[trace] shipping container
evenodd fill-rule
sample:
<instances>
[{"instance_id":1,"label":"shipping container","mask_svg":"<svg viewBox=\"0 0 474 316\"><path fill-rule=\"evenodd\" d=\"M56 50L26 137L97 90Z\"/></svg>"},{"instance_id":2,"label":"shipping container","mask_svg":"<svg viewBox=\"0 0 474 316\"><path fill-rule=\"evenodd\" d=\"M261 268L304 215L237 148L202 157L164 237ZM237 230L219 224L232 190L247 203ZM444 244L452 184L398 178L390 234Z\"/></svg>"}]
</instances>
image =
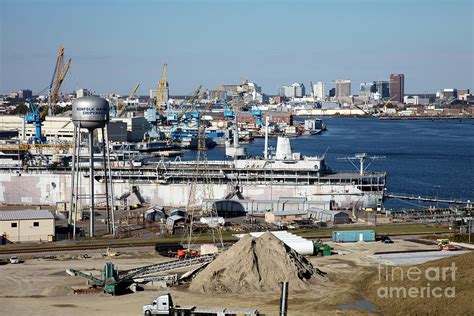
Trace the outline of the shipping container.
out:
<instances>
[{"instance_id":1,"label":"shipping container","mask_svg":"<svg viewBox=\"0 0 474 316\"><path fill-rule=\"evenodd\" d=\"M364 242L371 241L375 241L375 231L373 230L352 230L348 231L333 231L332 236L332 241L335 242L349 242L366 241Z\"/></svg>"}]
</instances>

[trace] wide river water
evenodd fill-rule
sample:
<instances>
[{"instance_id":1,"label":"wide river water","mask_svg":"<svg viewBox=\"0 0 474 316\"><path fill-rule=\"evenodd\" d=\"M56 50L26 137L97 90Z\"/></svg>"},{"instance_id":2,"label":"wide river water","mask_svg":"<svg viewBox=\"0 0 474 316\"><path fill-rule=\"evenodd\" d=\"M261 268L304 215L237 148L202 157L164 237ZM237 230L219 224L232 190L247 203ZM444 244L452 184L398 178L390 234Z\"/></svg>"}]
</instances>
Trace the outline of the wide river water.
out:
<instances>
[{"instance_id":1,"label":"wide river water","mask_svg":"<svg viewBox=\"0 0 474 316\"><path fill-rule=\"evenodd\" d=\"M323 122L327 125L327 131L319 135L298 137L291 139L292 150L308 156L321 155L327 150L326 161L328 166L337 171L358 171L348 162L336 159L364 152L370 155L385 156L384 160L376 160L369 166L368 171L385 171L387 175L387 188L388 192L474 200L474 120L442 120L438 121L390 120L381 120L369 118L323 118ZM386 199L385 208L411 208L422 204L415 201L402 201L394 199ZM250 155L262 155L265 140L257 139L250 144L246 144ZM218 147L208 150L208 159L223 159L225 149ZM195 159L195 152L186 152L182 159ZM270 139L270 146L276 147L276 139Z\"/></svg>"}]
</instances>

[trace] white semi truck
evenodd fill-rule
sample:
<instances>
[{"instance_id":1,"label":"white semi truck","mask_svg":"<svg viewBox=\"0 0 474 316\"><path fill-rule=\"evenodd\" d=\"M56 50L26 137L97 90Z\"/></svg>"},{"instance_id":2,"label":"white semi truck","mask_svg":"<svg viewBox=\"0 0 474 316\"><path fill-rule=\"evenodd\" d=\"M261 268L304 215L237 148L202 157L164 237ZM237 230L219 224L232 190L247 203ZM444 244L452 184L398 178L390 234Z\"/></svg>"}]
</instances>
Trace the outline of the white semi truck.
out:
<instances>
[{"instance_id":1,"label":"white semi truck","mask_svg":"<svg viewBox=\"0 0 474 316\"><path fill-rule=\"evenodd\" d=\"M205 307L187 306L189 307L181 306L174 306L170 293L166 293L161 295L152 301L152 303L143 306L143 312L145 316L158 315L188 316L210 315L221 316L239 315L250 316L259 315L258 310L250 308L240 308L218 307Z\"/></svg>"}]
</instances>

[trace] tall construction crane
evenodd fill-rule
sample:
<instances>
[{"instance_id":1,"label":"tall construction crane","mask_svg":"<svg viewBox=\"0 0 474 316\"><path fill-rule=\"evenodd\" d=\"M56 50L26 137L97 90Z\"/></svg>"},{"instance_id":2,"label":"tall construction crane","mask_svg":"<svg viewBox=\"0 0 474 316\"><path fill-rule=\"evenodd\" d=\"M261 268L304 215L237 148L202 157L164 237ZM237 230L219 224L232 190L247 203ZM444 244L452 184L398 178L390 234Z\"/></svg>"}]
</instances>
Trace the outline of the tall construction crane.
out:
<instances>
[{"instance_id":1,"label":"tall construction crane","mask_svg":"<svg viewBox=\"0 0 474 316\"><path fill-rule=\"evenodd\" d=\"M178 117L179 120L182 120L184 115L184 119L188 119L191 118L185 114L188 114L190 112L190 108L194 106L195 111L191 112L191 117L197 118L199 112L197 108L196 110L196 106L200 106L199 105L203 99L207 97L209 95L209 91L207 88L200 96L193 100L192 101L191 99L192 103L188 104L188 106L184 109L183 110Z\"/></svg>"},{"instance_id":2,"label":"tall construction crane","mask_svg":"<svg viewBox=\"0 0 474 316\"><path fill-rule=\"evenodd\" d=\"M173 119L175 119L177 121L179 121L182 117L189 109L193 104L196 99L199 95L202 85L199 85L197 89L195 90L191 96L187 101L185 99L181 105L181 111L175 118L173 114Z\"/></svg>"},{"instance_id":3,"label":"tall construction crane","mask_svg":"<svg viewBox=\"0 0 474 316\"><path fill-rule=\"evenodd\" d=\"M42 129L43 123L48 112L54 113L56 102L57 104L59 89L69 69L71 62L70 58L65 65L63 64L64 48L63 46L60 47L52 79L48 91L48 104L42 107L31 100L28 100L28 111L25 117L26 123L35 125L35 135L29 141L36 144L46 143L46 137L42 135Z\"/></svg>"},{"instance_id":4,"label":"tall construction crane","mask_svg":"<svg viewBox=\"0 0 474 316\"><path fill-rule=\"evenodd\" d=\"M134 88L128 98L131 99L135 96L136 92L138 89L140 85L140 83L138 83Z\"/></svg>"},{"instance_id":5,"label":"tall construction crane","mask_svg":"<svg viewBox=\"0 0 474 316\"><path fill-rule=\"evenodd\" d=\"M187 207L188 214L190 214L190 219L189 228L186 232L187 249L189 254L191 251L191 245L194 240L193 231L194 209L196 209L198 196L202 196L205 199L212 202L214 198L212 190L210 186L210 174L207 157L206 138L206 124L202 119L202 114L209 110L209 109L213 102L208 102L203 110L198 112L198 132L197 136L198 144L195 163L195 167L193 179L190 186ZM223 243L222 232L218 224L216 225L210 225L211 233L214 244L223 248ZM209 209L203 209L203 215L213 218L217 218L217 212L214 205ZM220 91L216 91L215 97L218 97ZM203 190L202 194L196 191L200 189Z\"/></svg>"},{"instance_id":6,"label":"tall construction crane","mask_svg":"<svg viewBox=\"0 0 474 316\"><path fill-rule=\"evenodd\" d=\"M158 84L157 94L156 101L156 106L157 110L161 108L162 106L166 105L166 100L164 100L164 95L163 97L164 92L168 85L167 82L167 64L163 64L161 78Z\"/></svg>"},{"instance_id":7,"label":"tall construction crane","mask_svg":"<svg viewBox=\"0 0 474 316\"><path fill-rule=\"evenodd\" d=\"M70 65L72 60L73 59L69 58L66 64L63 64L64 51L64 47L61 45L59 49L59 53L57 59L56 64L51 81L49 88L49 96L48 105L52 114L54 115L58 98L59 90L64 79L70 67ZM46 114L46 111L43 116L43 118Z\"/></svg>"},{"instance_id":8,"label":"tall construction crane","mask_svg":"<svg viewBox=\"0 0 474 316\"><path fill-rule=\"evenodd\" d=\"M42 135L42 128L45 118L47 110L47 106L42 107L38 104L36 104L30 99L27 104L28 110L27 115L26 113L25 119L26 123L35 125L35 135L31 137L30 142L36 144L41 144L46 142L46 137Z\"/></svg>"},{"instance_id":9,"label":"tall construction crane","mask_svg":"<svg viewBox=\"0 0 474 316\"><path fill-rule=\"evenodd\" d=\"M119 110L118 111L116 116L119 117L121 117L125 111L128 105L128 103L125 103L121 105ZM128 99L132 99L134 96L136 92L140 85L140 83L138 83L133 89L128 98Z\"/></svg>"},{"instance_id":10,"label":"tall construction crane","mask_svg":"<svg viewBox=\"0 0 474 316\"><path fill-rule=\"evenodd\" d=\"M384 103L383 107L384 109L384 113L388 112L387 111L387 106L389 102L390 104L390 100L391 102L395 97L396 99L397 95L395 95L391 97Z\"/></svg>"}]
</instances>

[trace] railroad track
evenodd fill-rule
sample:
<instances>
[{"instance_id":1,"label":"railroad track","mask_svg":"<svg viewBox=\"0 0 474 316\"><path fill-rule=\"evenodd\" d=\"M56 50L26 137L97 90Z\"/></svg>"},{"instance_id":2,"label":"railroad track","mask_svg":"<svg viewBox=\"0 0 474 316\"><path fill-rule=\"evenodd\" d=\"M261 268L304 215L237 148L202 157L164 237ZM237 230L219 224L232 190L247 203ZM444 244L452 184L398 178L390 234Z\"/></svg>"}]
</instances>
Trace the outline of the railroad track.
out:
<instances>
[{"instance_id":1,"label":"railroad track","mask_svg":"<svg viewBox=\"0 0 474 316\"><path fill-rule=\"evenodd\" d=\"M24 247L9 247L3 250L0 245L0 255L19 254L57 252L80 251L93 250L97 250L111 248L115 249L120 248L126 248L153 247L157 244L162 243L168 243L173 242L168 240L149 240L151 241L135 242L132 243L128 242L117 242L85 244L74 244L62 246L45 246L41 245L33 247L32 246ZM195 241L194 244L204 244L210 242L206 240L201 241ZM233 239L224 239L223 242L226 243L232 243L236 241Z\"/></svg>"},{"instance_id":2,"label":"railroad track","mask_svg":"<svg viewBox=\"0 0 474 316\"><path fill-rule=\"evenodd\" d=\"M108 242L82 243L67 245L40 245L36 246L14 247L3 248L0 245L0 255L18 254L60 252L97 250L111 248L115 249L120 248L135 248L151 246L161 243L179 242L179 241L163 239L161 240L150 240L127 242L128 241L120 242ZM451 232L447 231L445 232L408 233L403 233L389 234L390 237L421 237L429 235L443 235ZM303 237L311 240L321 239L326 240L331 238L331 235L322 235L320 236L311 236ZM228 238L222 241L227 244L233 244L237 240ZM193 242L196 244L202 244L209 243L211 240L201 240Z\"/></svg>"}]
</instances>

